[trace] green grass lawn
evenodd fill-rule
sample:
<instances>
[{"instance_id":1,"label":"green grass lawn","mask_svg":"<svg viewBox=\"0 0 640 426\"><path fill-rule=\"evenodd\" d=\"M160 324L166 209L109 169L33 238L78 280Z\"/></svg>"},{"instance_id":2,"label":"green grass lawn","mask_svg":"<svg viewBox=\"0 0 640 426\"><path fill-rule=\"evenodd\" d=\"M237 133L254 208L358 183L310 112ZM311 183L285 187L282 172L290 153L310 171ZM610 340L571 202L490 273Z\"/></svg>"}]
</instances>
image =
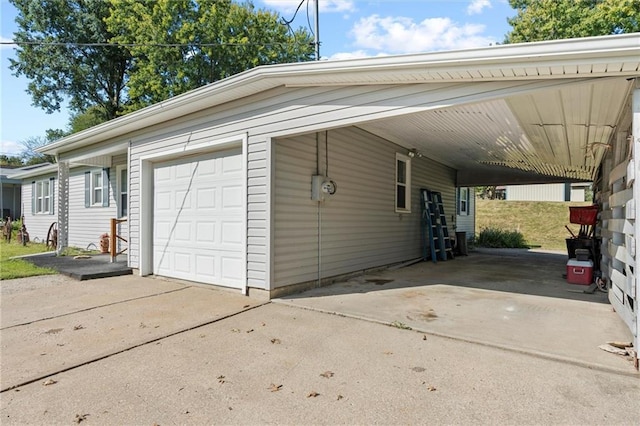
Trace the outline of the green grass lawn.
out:
<instances>
[{"instance_id":1,"label":"green grass lawn","mask_svg":"<svg viewBox=\"0 0 640 426\"><path fill-rule=\"evenodd\" d=\"M566 251L566 238L572 237L565 227L566 224L577 236L580 225L569 224L569 206L588 205L592 203L548 202L535 202L492 200L476 199L476 234L486 228L492 228L521 232L530 247L537 247L547 250L557 250Z\"/></svg>"},{"instance_id":2,"label":"green grass lawn","mask_svg":"<svg viewBox=\"0 0 640 426\"><path fill-rule=\"evenodd\" d=\"M0 280L19 278L32 276L56 274L56 271L48 268L41 268L21 259L9 259L12 257L38 253L47 251L46 244L28 243L24 247L14 239L8 244L4 239L0 241Z\"/></svg>"}]
</instances>

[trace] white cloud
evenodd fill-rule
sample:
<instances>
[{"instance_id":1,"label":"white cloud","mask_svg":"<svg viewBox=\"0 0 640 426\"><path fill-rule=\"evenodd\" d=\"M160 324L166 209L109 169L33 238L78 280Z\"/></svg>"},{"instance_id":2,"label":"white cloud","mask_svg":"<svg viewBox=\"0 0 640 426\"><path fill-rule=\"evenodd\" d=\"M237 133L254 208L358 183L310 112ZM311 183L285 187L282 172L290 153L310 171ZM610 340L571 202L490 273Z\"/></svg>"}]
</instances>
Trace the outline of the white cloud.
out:
<instances>
[{"instance_id":1,"label":"white cloud","mask_svg":"<svg viewBox=\"0 0 640 426\"><path fill-rule=\"evenodd\" d=\"M363 58L373 56L364 50L356 50L358 51L348 52L342 52L336 53L327 58L329 60L335 60L354 59Z\"/></svg>"},{"instance_id":2,"label":"white cloud","mask_svg":"<svg viewBox=\"0 0 640 426\"><path fill-rule=\"evenodd\" d=\"M492 7L491 1L489 0L472 0L466 10L468 15L478 14L482 13L483 9Z\"/></svg>"},{"instance_id":3,"label":"white cloud","mask_svg":"<svg viewBox=\"0 0 640 426\"><path fill-rule=\"evenodd\" d=\"M352 12L356 10L355 4L355 0L322 0L319 4L319 8L320 12L325 12L329 13L334 12ZM276 10L282 13L293 13L296 9L302 0L263 0L263 2L266 6ZM315 0L304 0L311 2L308 6L311 11L315 11L315 5L311 4ZM306 8L305 4L301 8L301 10Z\"/></svg>"},{"instance_id":4,"label":"white cloud","mask_svg":"<svg viewBox=\"0 0 640 426\"><path fill-rule=\"evenodd\" d=\"M0 36L0 42L3 44L0 44L0 49L12 49L16 47L18 47L14 44L10 42L14 41L10 38L4 37L5 36ZM4 44L6 43L10 43L12 44Z\"/></svg>"},{"instance_id":5,"label":"white cloud","mask_svg":"<svg viewBox=\"0 0 640 426\"><path fill-rule=\"evenodd\" d=\"M486 26L478 24L458 24L447 18L431 18L415 23L412 18L402 17L381 17L377 15L372 15L358 21L350 31L355 40L354 45L359 49L368 49L378 51L384 51L392 54L468 48L487 46L495 42L494 38L482 35Z\"/></svg>"},{"instance_id":6,"label":"white cloud","mask_svg":"<svg viewBox=\"0 0 640 426\"><path fill-rule=\"evenodd\" d=\"M15 156L20 154L26 148L20 143L15 141L7 140L1 140L2 149L2 153L9 156Z\"/></svg>"}]
</instances>

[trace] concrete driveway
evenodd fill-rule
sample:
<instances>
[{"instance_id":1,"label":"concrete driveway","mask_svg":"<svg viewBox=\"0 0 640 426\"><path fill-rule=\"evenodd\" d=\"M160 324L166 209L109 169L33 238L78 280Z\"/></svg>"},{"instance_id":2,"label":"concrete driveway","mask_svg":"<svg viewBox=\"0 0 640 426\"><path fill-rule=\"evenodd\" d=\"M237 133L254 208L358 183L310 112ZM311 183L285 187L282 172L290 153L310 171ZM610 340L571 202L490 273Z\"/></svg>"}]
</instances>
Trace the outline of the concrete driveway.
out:
<instances>
[{"instance_id":1,"label":"concrete driveway","mask_svg":"<svg viewBox=\"0 0 640 426\"><path fill-rule=\"evenodd\" d=\"M269 304L224 291L167 280L128 276L80 282L58 276L0 282L2 294L0 419L3 424L275 424L422 424L430 422L453 424L472 423L487 424L636 424L640 414L640 380L631 365L620 356L604 353L616 362L609 364L602 359L574 362L571 357L519 349L499 342L486 342L488 331L474 339L459 336L449 337L442 330L429 333L418 331L425 323L435 325L441 317L454 324L444 297L418 303L422 294L397 307L395 328L386 325L393 310L370 296L381 297L385 291L423 291L428 284L411 284L407 277L425 267L436 281L438 265L423 264L403 271L408 287L369 279L350 281L351 291L343 293L342 306L371 305L369 312L380 312L363 322L344 309L335 316L304 300L321 301L325 296L307 294ZM606 310L607 304L537 296L529 296L560 303L596 305ZM343 284L320 290L329 292L328 298L336 298ZM491 317L491 298L485 297L487 317ZM590 330L584 326L574 332L587 334ZM556 341L538 339L552 348ZM383 280L386 274L400 271L388 271L373 278Z\"/></svg>"},{"instance_id":2,"label":"concrete driveway","mask_svg":"<svg viewBox=\"0 0 640 426\"><path fill-rule=\"evenodd\" d=\"M409 328L434 335L521 352L614 372L629 373L633 369L629 359L603 351L599 346L611 341L620 342L632 342L632 336L629 329L612 309L606 292L585 293L586 286L569 284L561 275L566 272L566 254L520 250L501 250L479 249L470 255L439 263L423 262L408 267L360 276L350 280L277 300L279 303Z\"/></svg>"}]
</instances>

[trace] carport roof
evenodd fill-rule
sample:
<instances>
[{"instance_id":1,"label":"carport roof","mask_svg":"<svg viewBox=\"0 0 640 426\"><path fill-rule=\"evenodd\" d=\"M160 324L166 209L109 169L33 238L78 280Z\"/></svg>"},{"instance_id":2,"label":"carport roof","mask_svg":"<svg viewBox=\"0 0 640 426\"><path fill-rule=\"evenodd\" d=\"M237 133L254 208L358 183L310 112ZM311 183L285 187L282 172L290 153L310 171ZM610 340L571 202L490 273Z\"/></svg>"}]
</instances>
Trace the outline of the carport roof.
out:
<instances>
[{"instance_id":1,"label":"carport roof","mask_svg":"<svg viewBox=\"0 0 640 426\"><path fill-rule=\"evenodd\" d=\"M365 118L354 124L408 148L414 148L464 173L459 174L459 184L483 184L499 175L502 183L544 181L564 179L591 180L619 124L635 77L640 76L640 33L622 35L508 45L454 51L383 57L261 66L211 84L64 138L40 150L53 155L121 137L136 131L208 108L278 87L305 87L371 85L446 84L454 87L501 82L505 85L460 104L453 102L410 109L394 117L369 121Z\"/></svg>"}]
</instances>

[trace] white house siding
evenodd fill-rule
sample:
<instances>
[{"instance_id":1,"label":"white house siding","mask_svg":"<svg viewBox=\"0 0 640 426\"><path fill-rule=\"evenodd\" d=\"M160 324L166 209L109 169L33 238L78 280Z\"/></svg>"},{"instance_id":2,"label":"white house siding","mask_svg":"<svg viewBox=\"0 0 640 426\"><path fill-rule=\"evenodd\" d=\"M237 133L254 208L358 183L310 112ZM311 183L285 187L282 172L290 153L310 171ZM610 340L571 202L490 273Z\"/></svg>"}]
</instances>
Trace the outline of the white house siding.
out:
<instances>
[{"instance_id":1,"label":"white house siding","mask_svg":"<svg viewBox=\"0 0 640 426\"><path fill-rule=\"evenodd\" d=\"M93 168L83 167L70 170L69 183L69 245L74 247L95 249L99 248L99 244L100 236L104 233L108 233L110 229L110 219L116 217L117 213L116 199L114 193L116 176L115 171L116 168L114 164L109 170L109 207L95 206L85 207L85 171L101 170L103 168Z\"/></svg>"},{"instance_id":2,"label":"white house siding","mask_svg":"<svg viewBox=\"0 0 640 426\"><path fill-rule=\"evenodd\" d=\"M269 213L269 205L268 201L270 184L268 176L270 157L267 140L259 138L250 138L248 143L247 188L247 286L257 288L266 288L267 283L268 255L268 238L267 231L269 227L268 221Z\"/></svg>"},{"instance_id":3,"label":"white house siding","mask_svg":"<svg viewBox=\"0 0 640 426\"><path fill-rule=\"evenodd\" d=\"M471 238L475 232L475 212L476 208L475 197L475 189L472 187L469 188L469 193L468 214L464 215L456 215L456 223L455 232L466 232L467 239Z\"/></svg>"},{"instance_id":4,"label":"white house siding","mask_svg":"<svg viewBox=\"0 0 640 426\"><path fill-rule=\"evenodd\" d=\"M69 246L84 248L98 248L100 235L110 231L110 219L117 216L116 185L116 166L126 164L126 155L115 157L110 161L112 165L109 171L109 207L95 206L87 208L84 203L85 191L85 171L101 170L101 167L78 167L71 169L69 177ZM32 182L55 177L55 203L59 202L57 198L58 190L57 174L49 174L36 177L28 178L23 181L22 192L25 214L25 223L31 239L38 241L45 241L50 225L57 221L57 210L58 206L54 204L54 214L33 214L31 206ZM117 233L127 239L127 226L121 226Z\"/></svg>"},{"instance_id":5,"label":"white house siding","mask_svg":"<svg viewBox=\"0 0 640 426\"><path fill-rule=\"evenodd\" d=\"M57 221L57 197L58 193L57 182L57 174L47 174L31 178L24 179L22 187L22 198L24 222L31 240L37 242L45 242L50 226ZM54 210L53 214L34 214L32 208L32 182L37 181L50 179L55 178L53 187L54 193Z\"/></svg>"},{"instance_id":6,"label":"white house siding","mask_svg":"<svg viewBox=\"0 0 640 426\"><path fill-rule=\"evenodd\" d=\"M571 191L570 201L573 202L584 202L586 197L586 192L584 188L572 188Z\"/></svg>"},{"instance_id":7,"label":"white house siding","mask_svg":"<svg viewBox=\"0 0 640 426\"><path fill-rule=\"evenodd\" d=\"M510 186L506 186L506 195L505 199L509 201L565 201L565 183L556 183L554 184L520 185Z\"/></svg>"},{"instance_id":8,"label":"white house siding","mask_svg":"<svg viewBox=\"0 0 640 426\"><path fill-rule=\"evenodd\" d=\"M364 131L352 127L328 132L328 176L337 183L337 192L322 204L311 200L311 176L317 173L316 136L312 134L277 140L275 146L274 218L274 288L318 279L319 270L321 278L325 278L420 257L422 252L420 220L421 215L419 189L423 187L442 192L447 217L455 216L455 170L426 158L413 158L412 163L412 194L411 213L400 214L395 212L395 153L407 153L407 150ZM324 131L320 143L320 164L324 172Z\"/></svg>"},{"instance_id":9,"label":"white house siding","mask_svg":"<svg viewBox=\"0 0 640 426\"><path fill-rule=\"evenodd\" d=\"M131 155L130 161L129 226L129 265L140 268L140 214L141 180L140 159L173 150L185 149L216 140L248 134L248 182L247 277L249 286L267 289L269 276L267 257L269 249L267 215L268 198L267 183L270 160L267 140L274 134L289 132L299 126L320 124L319 117L324 114L327 121L349 119L349 115L357 116L376 108L382 110L396 110L397 106L378 105L380 99L394 98L405 96L419 103L424 101L431 91L438 100L438 84L430 88L419 84L411 89L406 87L380 86L371 87L359 86L346 88L322 87L289 89L279 88L163 123L130 135ZM329 112L336 109L335 105L348 99L350 104L334 114ZM422 93L422 97L417 95L416 91Z\"/></svg>"}]
</instances>

